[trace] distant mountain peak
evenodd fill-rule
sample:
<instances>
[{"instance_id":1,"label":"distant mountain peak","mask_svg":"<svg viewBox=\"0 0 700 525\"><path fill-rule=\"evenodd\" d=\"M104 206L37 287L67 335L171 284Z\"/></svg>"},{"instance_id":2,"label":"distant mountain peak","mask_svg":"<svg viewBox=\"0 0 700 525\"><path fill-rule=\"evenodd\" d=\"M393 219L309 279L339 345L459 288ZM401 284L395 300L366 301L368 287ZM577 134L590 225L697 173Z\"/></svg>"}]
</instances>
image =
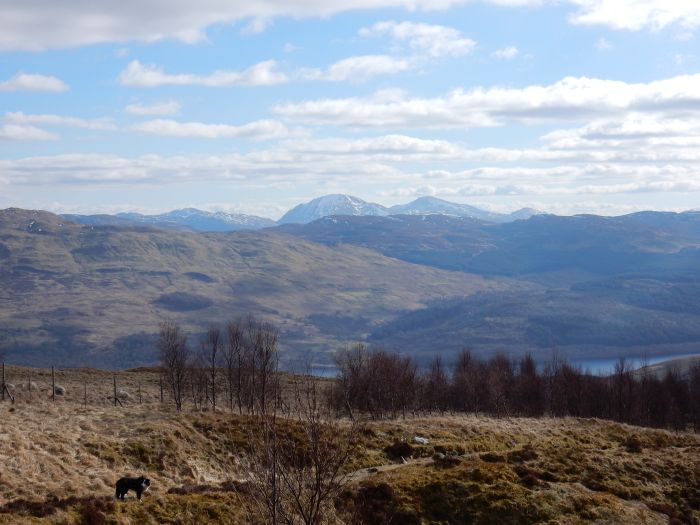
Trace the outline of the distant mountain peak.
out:
<instances>
[{"instance_id":1,"label":"distant mountain peak","mask_svg":"<svg viewBox=\"0 0 700 525\"><path fill-rule=\"evenodd\" d=\"M485 210L466 204L455 203L431 196L422 196L407 204L392 206L389 211L393 214L422 215L427 214L438 214L472 218L489 222L510 222L515 220L526 219L532 216L541 213L531 208L524 208L510 214L498 213Z\"/></svg>"},{"instance_id":2,"label":"distant mountain peak","mask_svg":"<svg viewBox=\"0 0 700 525\"><path fill-rule=\"evenodd\" d=\"M64 215L68 219L82 224L124 226L142 225L172 229L185 229L197 231L217 231L221 232L248 229L259 229L274 226L275 222L270 219L239 213L217 212L210 212L192 208L183 208L160 214L151 215L129 212L118 213L114 215Z\"/></svg>"},{"instance_id":3,"label":"distant mountain peak","mask_svg":"<svg viewBox=\"0 0 700 525\"><path fill-rule=\"evenodd\" d=\"M316 198L306 203L300 204L288 211L278 222L279 224L292 223L300 223L305 224L325 217L335 215L368 216L384 216L389 214L388 209L381 205L367 202L357 197L344 194L331 194Z\"/></svg>"},{"instance_id":4,"label":"distant mountain peak","mask_svg":"<svg viewBox=\"0 0 700 525\"><path fill-rule=\"evenodd\" d=\"M416 215L442 215L471 218L489 222L503 223L526 219L541 212L530 208L524 208L510 214L498 213L480 209L471 205L455 203L433 196L421 196L409 203L395 206L388 208L376 203L371 203L357 197L345 194L329 194L298 205L290 210L279 220L277 224L297 223L306 224L325 217L342 215L359 216Z\"/></svg>"}]
</instances>

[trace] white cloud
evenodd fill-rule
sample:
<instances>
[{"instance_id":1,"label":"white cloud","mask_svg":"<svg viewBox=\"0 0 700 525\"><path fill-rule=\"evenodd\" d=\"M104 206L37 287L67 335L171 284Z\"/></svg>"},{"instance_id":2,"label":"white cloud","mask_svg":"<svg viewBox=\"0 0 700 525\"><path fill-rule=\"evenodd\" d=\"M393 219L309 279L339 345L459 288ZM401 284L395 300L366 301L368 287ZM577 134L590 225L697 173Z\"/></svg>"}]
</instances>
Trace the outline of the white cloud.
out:
<instances>
[{"instance_id":1,"label":"white cloud","mask_svg":"<svg viewBox=\"0 0 700 525\"><path fill-rule=\"evenodd\" d=\"M301 141L288 141L284 145L295 151L334 154L376 153L397 152L410 154L417 153L447 153L456 151L455 145L445 140L424 139L403 135L384 135L384 136L356 139L340 139L336 138L320 139L312 139Z\"/></svg>"},{"instance_id":2,"label":"white cloud","mask_svg":"<svg viewBox=\"0 0 700 525\"><path fill-rule=\"evenodd\" d=\"M470 54L476 46L476 42L471 39L465 37L456 29L444 26L410 22L383 21L377 23L370 27L361 29L360 35L366 37L388 35L395 43L407 46L413 53L434 58L445 57L457 57Z\"/></svg>"},{"instance_id":3,"label":"white cloud","mask_svg":"<svg viewBox=\"0 0 700 525\"><path fill-rule=\"evenodd\" d=\"M211 124L195 122L180 122L172 120L156 119L134 125L133 129L141 132L167 136L215 139L216 138L248 138L260 140L266 140L287 137L291 134L288 128L279 122L271 120L261 120L238 126L222 124Z\"/></svg>"},{"instance_id":4,"label":"white cloud","mask_svg":"<svg viewBox=\"0 0 700 525\"><path fill-rule=\"evenodd\" d=\"M610 41L603 37L600 37L596 42L595 46L598 50L602 51L606 51L612 49L612 45Z\"/></svg>"},{"instance_id":5,"label":"white cloud","mask_svg":"<svg viewBox=\"0 0 700 525\"><path fill-rule=\"evenodd\" d=\"M247 25L242 28L240 32L243 35L252 35L259 34L263 32L272 25L272 19L260 17L256 17L250 21Z\"/></svg>"},{"instance_id":6,"label":"white cloud","mask_svg":"<svg viewBox=\"0 0 700 525\"><path fill-rule=\"evenodd\" d=\"M250 86L266 86L284 83L288 81L287 76L276 70L278 64L273 60L263 61L243 71L216 71L207 75L183 74L169 74L164 72L162 68L155 66L142 64L134 59L119 75L118 80L123 86L144 87L155 87L165 85L197 85L211 87Z\"/></svg>"},{"instance_id":7,"label":"white cloud","mask_svg":"<svg viewBox=\"0 0 700 525\"><path fill-rule=\"evenodd\" d=\"M492 57L493 56L498 59L509 60L515 58L519 53L519 49L515 46L508 46L497 50L492 53Z\"/></svg>"},{"instance_id":8,"label":"white cloud","mask_svg":"<svg viewBox=\"0 0 700 525\"><path fill-rule=\"evenodd\" d=\"M115 129L115 126L111 120L103 118L97 119L86 119L74 117L48 114L26 114L22 112L9 112L5 114L5 120L9 122L22 125L32 124L56 125L61 126L82 128L96 130L108 130Z\"/></svg>"},{"instance_id":9,"label":"white cloud","mask_svg":"<svg viewBox=\"0 0 700 525\"><path fill-rule=\"evenodd\" d=\"M125 107L125 112L132 115L171 115L176 114L180 111L181 107L180 103L173 101L169 101L167 102L157 103L149 105L137 104L130 104Z\"/></svg>"},{"instance_id":10,"label":"white cloud","mask_svg":"<svg viewBox=\"0 0 700 525\"><path fill-rule=\"evenodd\" d=\"M118 2L98 2L91 0L64 0L53 2L38 0L25 0L18 2L0 2L0 50L40 50L70 47L99 43L137 41L152 42L172 38L188 43L204 41L206 28L214 24L227 23L249 19L269 19L285 16L297 18L322 17L353 10L365 10L387 8L401 8L427 10L442 9L468 1L466 0L336 0L332 2L325 0L200 0L125 0Z\"/></svg>"},{"instance_id":11,"label":"white cloud","mask_svg":"<svg viewBox=\"0 0 700 525\"><path fill-rule=\"evenodd\" d=\"M645 29L658 30L676 23L685 28L695 28L700 26L700 3L693 0L567 0L580 8L570 17L573 23L585 25L601 25L610 27L614 29L636 30Z\"/></svg>"},{"instance_id":12,"label":"white cloud","mask_svg":"<svg viewBox=\"0 0 700 525\"><path fill-rule=\"evenodd\" d=\"M25 0L16 2L0 2L0 51L35 50L72 47L100 43L136 41L152 42L172 38L188 43L200 42L206 38L205 31L211 25L253 19L324 17L346 11L394 8L429 10L449 8L456 5L469 3L469 0L313 0L201 0L194 2L187 0L126 0L119 2L96 2L92 0L63 0L59 2L47 2L40 0ZM628 30L650 29L655 30L676 24L688 29L700 27L700 4L692 0L486 0L495 5L517 7L567 3L575 8L570 20L575 24L599 25Z\"/></svg>"},{"instance_id":13,"label":"white cloud","mask_svg":"<svg viewBox=\"0 0 700 525\"><path fill-rule=\"evenodd\" d=\"M333 64L324 70L316 69L304 69L299 72L299 76L304 79L311 80L344 81L363 81L375 76L394 74L411 69L411 64L408 60L385 55L364 55L351 57L341 60Z\"/></svg>"},{"instance_id":14,"label":"white cloud","mask_svg":"<svg viewBox=\"0 0 700 525\"><path fill-rule=\"evenodd\" d=\"M53 76L49 76L37 74L18 73L7 81L0 81L0 92L15 91L37 91L64 92L69 90L69 86L61 80Z\"/></svg>"},{"instance_id":15,"label":"white cloud","mask_svg":"<svg viewBox=\"0 0 700 525\"><path fill-rule=\"evenodd\" d=\"M55 140L59 136L36 127L12 124L5 124L0 126L0 140L14 140L18 141L23 140L29 141L40 140Z\"/></svg>"},{"instance_id":16,"label":"white cloud","mask_svg":"<svg viewBox=\"0 0 700 525\"><path fill-rule=\"evenodd\" d=\"M677 195L697 194L700 190L700 118L669 119L642 114L633 114L627 117L595 120L581 127L544 134L539 148L523 149L488 148L470 149L459 143L401 135L385 135L357 138L296 138L279 142L273 147L238 154L174 156L146 155L134 158L105 155L70 155L0 160L0 179L14 187L32 184L97 186L107 184L129 187L139 184L177 185L195 181L217 183L234 182L240 190L269 192L270 188L289 188L332 184L334 188L373 187L382 193L391 187L397 195L410 196L412 192L473 200L481 198L500 203L521 199L531 204L541 199L562 204L561 211L589 200L597 200L596 211L607 199L639 203L641 199L654 199L656 194L672 192ZM174 136L207 138L228 137L260 138L270 134L285 137L286 130L273 123L255 122L241 126L182 123L161 120L143 123L141 131Z\"/></svg>"},{"instance_id":17,"label":"white cloud","mask_svg":"<svg viewBox=\"0 0 700 525\"><path fill-rule=\"evenodd\" d=\"M280 104L273 107L273 111L285 117L315 124L329 124L360 128L444 128L501 126L508 122L532 123L578 121L611 115L623 115L634 111L672 115L679 112L694 114L700 111L700 74L679 76L647 83L632 83L583 77L567 77L550 85L533 85L520 88L495 87L453 91L441 97L427 98L410 98L401 92L381 92L369 97L356 97L340 99L322 99Z\"/></svg>"}]
</instances>

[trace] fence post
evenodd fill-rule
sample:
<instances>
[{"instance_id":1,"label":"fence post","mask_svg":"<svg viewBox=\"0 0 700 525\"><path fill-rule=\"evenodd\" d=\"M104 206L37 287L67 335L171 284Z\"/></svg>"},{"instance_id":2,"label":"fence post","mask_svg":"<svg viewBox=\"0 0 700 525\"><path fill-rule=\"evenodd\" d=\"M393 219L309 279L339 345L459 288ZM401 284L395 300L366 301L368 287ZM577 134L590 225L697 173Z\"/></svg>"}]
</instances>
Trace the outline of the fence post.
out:
<instances>
[{"instance_id":1,"label":"fence post","mask_svg":"<svg viewBox=\"0 0 700 525\"><path fill-rule=\"evenodd\" d=\"M5 390L6 386L5 375L5 364L3 360L2 365L2 401L5 401Z\"/></svg>"},{"instance_id":2,"label":"fence post","mask_svg":"<svg viewBox=\"0 0 700 525\"><path fill-rule=\"evenodd\" d=\"M51 368L52 374L52 401L55 402L56 394L55 374L55 369L52 365L52 370Z\"/></svg>"},{"instance_id":3,"label":"fence post","mask_svg":"<svg viewBox=\"0 0 700 525\"><path fill-rule=\"evenodd\" d=\"M163 401L163 384L162 375L159 379L160 387L160 402L162 405Z\"/></svg>"},{"instance_id":4,"label":"fence post","mask_svg":"<svg viewBox=\"0 0 700 525\"><path fill-rule=\"evenodd\" d=\"M142 404L142 402L141 385L139 381L138 386L138 390L139 404Z\"/></svg>"},{"instance_id":5,"label":"fence post","mask_svg":"<svg viewBox=\"0 0 700 525\"><path fill-rule=\"evenodd\" d=\"M87 406L87 380L84 384L84 404L86 408Z\"/></svg>"},{"instance_id":6,"label":"fence post","mask_svg":"<svg viewBox=\"0 0 700 525\"><path fill-rule=\"evenodd\" d=\"M114 403L115 408L117 405L117 390L116 375L114 375L113 378L113 385Z\"/></svg>"}]
</instances>

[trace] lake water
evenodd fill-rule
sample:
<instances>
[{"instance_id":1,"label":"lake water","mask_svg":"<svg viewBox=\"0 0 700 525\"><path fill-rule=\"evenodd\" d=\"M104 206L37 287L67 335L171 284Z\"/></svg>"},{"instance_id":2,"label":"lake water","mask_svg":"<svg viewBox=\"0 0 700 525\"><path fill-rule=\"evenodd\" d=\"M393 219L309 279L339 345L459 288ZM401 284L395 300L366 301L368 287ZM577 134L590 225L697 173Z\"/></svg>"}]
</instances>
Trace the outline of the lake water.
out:
<instances>
[{"instance_id":1,"label":"lake water","mask_svg":"<svg viewBox=\"0 0 700 525\"><path fill-rule=\"evenodd\" d=\"M608 375L613 373L619 358L605 358L603 359L574 359L570 360L571 364L576 366L595 375ZM672 355L668 355L649 357L625 357L625 364L634 369L639 368L645 364L650 365L674 359L690 357L699 354L676 354Z\"/></svg>"},{"instance_id":2,"label":"lake water","mask_svg":"<svg viewBox=\"0 0 700 525\"><path fill-rule=\"evenodd\" d=\"M569 363L586 371L594 375L609 375L613 373L619 358L596 358L592 359L570 359ZM695 356L700 354L674 354L670 355L647 357L641 356L625 357L625 363L633 369L640 368L643 364L650 365L669 360ZM318 377L335 377L337 374L337 368L331 365L327 366L320 365L312 366L312 373Z\"/></svg>"}]
</instances>

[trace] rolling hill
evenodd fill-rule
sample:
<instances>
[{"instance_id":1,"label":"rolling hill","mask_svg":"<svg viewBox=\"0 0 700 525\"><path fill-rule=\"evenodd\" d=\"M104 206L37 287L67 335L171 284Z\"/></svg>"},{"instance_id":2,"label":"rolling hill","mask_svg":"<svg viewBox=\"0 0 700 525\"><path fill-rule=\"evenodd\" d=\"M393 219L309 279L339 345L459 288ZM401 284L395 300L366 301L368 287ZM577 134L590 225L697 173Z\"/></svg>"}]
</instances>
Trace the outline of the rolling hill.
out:
<instances>
[{"instance_id":1,"label":"rolling hill","mask_svg":"<svg viewBox=\"0 0 700 525\"><path fill-rule=\"evenodd\" d=\"M87 225L132 227L140 225L164 229L200 231L215 231L219 232L260 229L273 226L277 224L270 219L238 213L209 212L191 208L187 208L156 215L147 215L136 213L118 213L114 215L101 214L97 215L61 215L67 220Z\"/></svg>"},{"instance_id":2,"label":"rolling hill","mask_svg":"<svg viewBox=\"0 0 700 525\"><path fill-rule=\"evenodd\" d=\"M146 225L112 226L78 225L50 213L11 209L0 212L0 345L13 361L36 364L89 364L111 367L150 363L154 360L153 340L159 321L172 317L193 334L193 344L210 323L219 323L249 312L266 317L279 326L286 364L310 354L316 362L329 362L328 352L350 342L364 341L413 355L423 362L439 352L447 358L465 345L484 356L500 350L513 354L531 352L539 359L547 359L555 348L574 359L697 353L700 343L700 213L666 214L646 213L617 217L539 215L509 223L490 223L471 218L437 214L385 216L332 216L306 224L289 224L259 231L212 233L156 229Z\"/></svg>"},{"instance_id":3,"label":"rolling hill","mask_svg":"<svg viewBox=\"0 0 700 525\"><path fill-rule=\"evenodd\" d=\"M306 225L283 225L278 230L330 246L353 245L362 246L405 261L489 277L507 277L541 287L524 293L503 291L434 302L426 308L408 312L376 328L367 339L373 343L409 352L426 360L438 351L449 355L465 345L482 354L504 351L512 353L532 352L538 359L546 359L555 348L571 358L659 355L697 352L700 347L700 312L696 299L700 286L700 214L691 212L680 214L646 212L619 217L538 215L522 221L498 225L469 218L439 215L374 217L328 217Z\"/></svg>"},{"instance_id":4,"label":"rolling hill","mask_svg":"<svg viewBox=\"0 0 700 525\"><path fill-rule=\"evenodd\" d=\"M212 324L251 312L265 317L280 326L285 359L331 350L346 342L360 339L374 327L405 311L422 307L432 300L524 285L410 264L355 246L330 247L276 232L201 233L103 226L82 226L45 212L11 209L0 211L0 345L12 362L67 366L91 364L108 367L133 366L154 361L153 335L162 319L171 318L196 335Z\"/></svg>"}]
</instances>

